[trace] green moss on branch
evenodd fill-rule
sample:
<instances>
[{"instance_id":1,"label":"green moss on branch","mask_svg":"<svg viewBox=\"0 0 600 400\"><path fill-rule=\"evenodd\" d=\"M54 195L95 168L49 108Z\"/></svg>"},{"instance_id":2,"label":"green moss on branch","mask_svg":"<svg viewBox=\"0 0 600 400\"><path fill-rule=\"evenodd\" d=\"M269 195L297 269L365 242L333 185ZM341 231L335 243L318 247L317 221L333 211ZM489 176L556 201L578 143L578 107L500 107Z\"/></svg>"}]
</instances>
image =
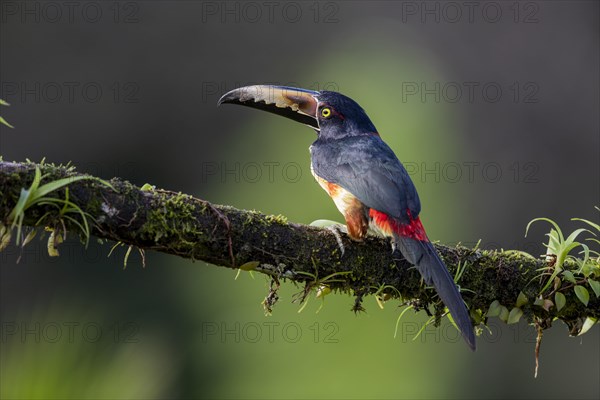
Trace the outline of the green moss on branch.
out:
<instances>
[{"instance_id":1,"label":"green moss on branch","mask_svg":"<svg viewBox=\"0 0 600 400\"><path fill-rule=\"evenodd\" d=\"M437 302L436 314L442 311L434 291L424 287L418 273L404 260L393 260L388 241L371 236L361 243L353 242L343 235L345 250L343 257L334 234L330 230L291 223L285 217L265 215L255 211L245 211L226 206L215 205L188 195L162 190L143 190L122 179L115 178L110 181L112 188L95 179L73 181L69 186L69 199L93 218L91 233L97 237L117 241L147 250L153 250L229 268L252 266L254 270L271 276L276 280L287 279L314 287L321 283L319 279L336 274L327 284L330 290L355 294L359 300L365 295L377 293L386 298L401 298L419 309ZM461 264L466 267L459 283L465 290L463 296L473 316L483 322L490 306L495 300L509 310L516 306L518 294L523 293L529 301L520 307L529 322L548 327L556 317L568 324L572 333L578 332L586 318L600 318L600 300L592 294L586 307L570 291L566 292L567 304L559 313L554 306L548 310L533 304L542 287L537 270L546 266L546 262L515 252L482 251L459 246L451 247L436 245L453 275ZM22 188L27 188L33 180L36 166L40 168L45 182L80 175L73 168L44 164L0 162L0 216L4 225L9 225L7 218L17 202ZM47 214L43 224L53 226L63 224L70 232L77 232L77 226L66 220L60 220L55 208L43 204L27 210L24 225L35 226L42 215ZM63 199L66 193L64 187L48 195Z\"/></svg>"}]
</instances>

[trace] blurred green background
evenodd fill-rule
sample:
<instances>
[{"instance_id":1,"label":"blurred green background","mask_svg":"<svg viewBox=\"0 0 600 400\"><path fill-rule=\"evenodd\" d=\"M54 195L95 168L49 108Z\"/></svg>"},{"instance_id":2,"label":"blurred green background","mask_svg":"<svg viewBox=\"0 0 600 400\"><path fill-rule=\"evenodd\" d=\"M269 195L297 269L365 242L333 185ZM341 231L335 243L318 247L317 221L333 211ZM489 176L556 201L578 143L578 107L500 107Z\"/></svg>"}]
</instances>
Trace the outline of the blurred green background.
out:
<instances>
[{"instance_id":1,"label":"blurred green background","mask_svg":"<svg viewBox=\"0 0 600 400\"><path fill-rule=\"evenodd\" d=\"M98 21L79 12L52 22L52 11L35 2L2 2L0 97L12 104L0 112L17 129L0 131L0 154L7 160L73 161L79 170L108 178L116 175L141 185L147 182L222 204L287 216L291 222L309 223L317 219L341 220L334 205L310 175L308 147L316 137L308 127L250 109L214 106L222 92L258 82L342 91L359 102L410 172L423 202L422 218L432 240L473 245L481 238L483 248L514 248L541 255L546 226L535 226L528 238L523 237L527 221L540 216L550 217L569 230L571 216L599 220L593 206L599 204L598 66L598 2L493 2L477 3L472 19L460 3L461 20L442 2L275 2L272 16L264 3L253 3L261 16L242 2L141 2L119 3L76 2L79 10L101 9ZM412 339L427 317L407 313L393 338L399 307L390 302L382 311L371 297L365 301L366 313L353 315L351 296L329 295L324 303L312 297L303 312L293 300L302 288L284 283L273 316L265 317L261 303L268 290L268 279L212 266L152 253L146 254L146 269L135 251L123 269L124 247L107 259L111 244L91 243L86 251L75 239L60 245L61 257L48 258L43 240L22 249L11 247L0 255L0 309L1 313L0 396L8 398L599 398L600 336L598 327L581 338L568 338L565 325L558 323L544 335L539 376L533 379L535 333L524 324L508 327L496 320L478 341L478 351L472 355L448 323ZM502 10L497 22L487 13L492 6ZM482 87L502 88L498 100ZM89 86L103 92L95 97L82 89Z\"/></svg>"}]
</instances>

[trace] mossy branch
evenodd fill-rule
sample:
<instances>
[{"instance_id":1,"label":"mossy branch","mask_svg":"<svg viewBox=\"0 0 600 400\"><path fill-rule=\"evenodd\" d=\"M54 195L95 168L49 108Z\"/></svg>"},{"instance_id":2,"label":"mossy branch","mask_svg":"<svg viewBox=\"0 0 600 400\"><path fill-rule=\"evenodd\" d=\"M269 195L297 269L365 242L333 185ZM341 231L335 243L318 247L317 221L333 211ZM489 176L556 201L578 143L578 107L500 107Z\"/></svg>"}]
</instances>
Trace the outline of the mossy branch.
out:
<instances>
[{"instance_id":1,"label":"mossy branch","mask_svg":"<svg viewBox=\"0 0 600 400\"><path fill-rule=\"evenodd\" d=\"M362 297L373 293L385 298L400 298L418 309L434 304L434 312L438 318L444 311L434 291L424 286L417 271L404 260L393 260L389 244L385 239L370 237L361 243L352 242L342 234L345 252L342 256L335 234L331 230L287 222L285 218L213 204L184 194L155 189L144 190L118 178L111 179L108 185L98 179L78 179L68 184L68 200L90 217L90 233L97 237L124 243L145 250L153 250L194 260L200 260L223 267L249 269L271 276L277 285L282 278L305 284L306 293L324 283L333 291L346 292L356 296L355 310L359 310ZM565 291L566 305L558 312L557 307L534 303L547 280L547 275L540 278L540 269L549 267L547 262L513 251L483 251L460 246L452 247L436 245L451 273L455 274L458 268L464 268L459 283L463 290L463 296L476 322L485 322L491 304L500 304L509 310L519 306L528 322L547 329L555 318L568 324L571 334L578 334L586 318L597 319L600 315L600 300L592 293L586 307L571 290ZM34 179L37 167L41 170L43 183L82 176L74 168L47 164L0 162L0 220L5 227L10 225L9 216L19 200L22 189L29 187ZM64 219L52 204L42 202L27 209L22 222L26 226L45 225L58 232L62 229L81 234L81 227L76 218ZM65 186L46 195L51 198L64 200L67 195ZM267 297L267 308L276 296ZM333 274L334 278L323 282L323 278Z\"/></svg>"}]
</instances>

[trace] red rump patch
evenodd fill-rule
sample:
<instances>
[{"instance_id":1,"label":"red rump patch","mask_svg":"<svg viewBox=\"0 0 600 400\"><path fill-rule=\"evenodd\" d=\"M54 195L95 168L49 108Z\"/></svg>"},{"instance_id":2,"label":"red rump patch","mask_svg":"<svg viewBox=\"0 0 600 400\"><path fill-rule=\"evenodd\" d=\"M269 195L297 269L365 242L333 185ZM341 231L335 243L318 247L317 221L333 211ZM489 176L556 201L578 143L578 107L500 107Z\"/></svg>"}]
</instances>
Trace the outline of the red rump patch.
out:
<instances>
[{"instance_id":1,"label":"red rump patch","mask_svg":"<svg viewBox=\"0 0 600 400\"><path fill-rule=\"evenodd\" d=\"M422 241L429 241L419 217L413 219L409 210L406 210L411 223L407 224L403 224L395 219L382 212L370 208L369 214L372 220L381 230L390 235L393 233L400 236L407 237Z\"/></svg>"}]
</instances>

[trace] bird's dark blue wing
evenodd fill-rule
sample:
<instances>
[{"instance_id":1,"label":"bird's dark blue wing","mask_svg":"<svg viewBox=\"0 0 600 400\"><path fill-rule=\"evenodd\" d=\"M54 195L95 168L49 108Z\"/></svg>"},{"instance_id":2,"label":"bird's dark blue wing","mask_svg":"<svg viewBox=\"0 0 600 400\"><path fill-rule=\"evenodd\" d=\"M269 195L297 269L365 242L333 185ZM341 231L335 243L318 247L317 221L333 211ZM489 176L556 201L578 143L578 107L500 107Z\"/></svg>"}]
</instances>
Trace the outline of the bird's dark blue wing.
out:
<instances>
[{"instance_id":1,"label":"bird's dark blue wing","mask_svg":"<svg viewBox=\"0 0 600 400\"><path fill-rule=\"evenodd\" d=\"M329 182L336 184L350 192L366 206L394 217L403 222L409 222L406 211L410 210L412 217L416 218L420 212L420 201L415 187L408 173L387 144L378 135L362 135L331 141L317 140L311 147L311 153L312 167L315 174Z\"/></svg>"}]
</instances>

